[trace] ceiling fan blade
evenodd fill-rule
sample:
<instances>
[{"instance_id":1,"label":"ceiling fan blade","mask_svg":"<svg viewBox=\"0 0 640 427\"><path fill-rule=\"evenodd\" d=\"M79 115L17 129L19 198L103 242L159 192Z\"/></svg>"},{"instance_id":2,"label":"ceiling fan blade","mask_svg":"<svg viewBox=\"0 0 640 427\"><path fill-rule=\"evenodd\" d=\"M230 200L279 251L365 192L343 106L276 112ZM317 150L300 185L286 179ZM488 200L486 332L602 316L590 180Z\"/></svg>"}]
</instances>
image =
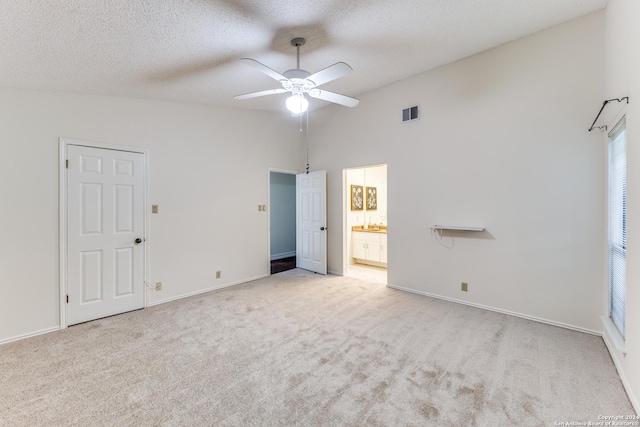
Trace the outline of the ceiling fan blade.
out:
<instances>
[{"instance_id":1,"label":"ceiling fan blade","mask_svg":"<svg viewBox=\"0 0 640 427\"><path fill-rule=\"evenodd\" d=\"M344 76L352 72L352 68L347 64L343 62L338 62L307 77L307 81L308 80L312 81L316 87Z\"/></svg>"},{"instance_id":2,"label":"ceiling fan blade","mask_svg":"<svg viewBox=\"0 0 640 427\"><path fill-rule=\"evenodd\" d=\"M345 106L349 107L353 107L358 106L359 100L357 99L329 91L317 89L314 89L308 92L311 97L335 103Z\"/></svg>"},{"instance_id":3,"label":"ceiling fan blade","mask_svg":"<svg viewBox=\"0 0 640 427\"><path fill-rule=\"evenodd\" d=\"M287 92L285 89L281 88L277 89L274 89L255 92L244 94L234 96L234 99L242 100L269 95L282 93Z\"/></svg>"},{"instance_id":4,"label":"ceiling fan blade","mask_svg":"<svg viewBox=\"0 0 640 427\"><path fill-rule=\"evenodd\" d=\"M281 82L284 81L288 81L289 79L283 75L261 63L255 60L248 58L243 58L239 60L245 64L250 66L258 70L277 81Z\"/></svg>"}]
</instances>

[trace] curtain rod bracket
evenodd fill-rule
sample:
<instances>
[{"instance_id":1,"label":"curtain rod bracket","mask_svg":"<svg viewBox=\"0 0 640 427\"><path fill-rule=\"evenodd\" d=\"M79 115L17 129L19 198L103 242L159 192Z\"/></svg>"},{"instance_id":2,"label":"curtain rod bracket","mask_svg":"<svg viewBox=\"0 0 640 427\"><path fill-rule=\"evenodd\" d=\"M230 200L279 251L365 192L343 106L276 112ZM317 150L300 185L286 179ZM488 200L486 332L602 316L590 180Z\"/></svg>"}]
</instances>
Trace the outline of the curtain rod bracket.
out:
<instances>
[{"instance_id":1,"label":"curtain rod bracket","mask_svg":"<svg viewBox=\"0 0 640 427\"><path fill-rule=\"evenodd\" d=\"M589 132L595 129L607 130L607 126L594 126L607 104L614 101L621 102L622 102L626 100L627 105L629 102L629 98L628 96L626 97L609 99L604 101L601 108L591 126L588 130Z\"/></svg>"}]
</instances>

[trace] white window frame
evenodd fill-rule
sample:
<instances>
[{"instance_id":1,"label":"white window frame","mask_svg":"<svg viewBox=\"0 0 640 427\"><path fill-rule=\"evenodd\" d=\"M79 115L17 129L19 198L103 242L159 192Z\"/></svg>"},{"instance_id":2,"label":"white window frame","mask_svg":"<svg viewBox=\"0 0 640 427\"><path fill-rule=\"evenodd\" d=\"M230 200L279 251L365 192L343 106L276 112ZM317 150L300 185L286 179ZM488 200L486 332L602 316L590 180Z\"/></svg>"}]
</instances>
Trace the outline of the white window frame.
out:
<instances>
[{"instance_id":1,"label":"white window frame","mask_svg":"<svg viewBox=\"0 0 640 427\"><path fill-rule=\"evenodd\" d=\"M608 135L608 239L608 316L615 326L621 337L624 341L626 329L626 226L627 221L626 212L626 203L627 199L626 170L627 145L626 136L626 117L622 116Z\"/></svg>"}]
</instances>

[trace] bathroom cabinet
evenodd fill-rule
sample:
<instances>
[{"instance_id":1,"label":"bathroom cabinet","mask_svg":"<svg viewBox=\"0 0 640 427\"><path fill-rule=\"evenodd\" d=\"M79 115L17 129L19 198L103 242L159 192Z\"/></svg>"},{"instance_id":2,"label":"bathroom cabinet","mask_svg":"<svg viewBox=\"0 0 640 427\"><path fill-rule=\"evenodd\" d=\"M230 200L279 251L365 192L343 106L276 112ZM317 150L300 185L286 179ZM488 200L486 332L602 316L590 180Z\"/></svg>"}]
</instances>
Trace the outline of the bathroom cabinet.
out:
<instances>
[{"instance_id":1,"label":"bathroom cabinet","mask_svg":"<svg viewBox=\"0 0 640 427\"><path fill-rule=\"evenodd\" d=\"M352 232L352 257L355 258L356 262L360 263L386 267L387 261L387 234L379 232L357 231Z\"/></svg>"}]
</instances>

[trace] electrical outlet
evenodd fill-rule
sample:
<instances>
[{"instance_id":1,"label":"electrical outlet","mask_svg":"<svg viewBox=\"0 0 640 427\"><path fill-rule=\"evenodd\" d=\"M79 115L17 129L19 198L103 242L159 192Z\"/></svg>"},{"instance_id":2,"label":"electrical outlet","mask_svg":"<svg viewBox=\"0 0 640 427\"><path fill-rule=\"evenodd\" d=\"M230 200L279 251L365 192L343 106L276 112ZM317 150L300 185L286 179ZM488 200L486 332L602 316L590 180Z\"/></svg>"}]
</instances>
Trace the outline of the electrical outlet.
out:
<instances>
[{"instance_id":1,"label":"electrical outlet","mask_svg":"<svg viewBox=\"0 0 640 427\"><path fill-rule=\"evenodd\" d=\"M216 279L222 278L221 277L221 271L216 271Z\"/></svg>"},{"instance_id":2,"label":"electrical outlet","mask_svg":"<svg viewBox=\"0 0 640 427\"><path fill-rule=\"evenodd\" d=\"M461 282L461 289L463 292L467 292L468 290L468 283L466 282Z\"/></svg>"},{"instance_id":3,"label":"electrical outlet","mask_svg":"<svg viewBox=\"0 0 640 427\"><path fill-rule=\"evenodd\" d=\"M155 290L157 291L161 291L162 289L162 282L156 282L156 285Z\"/></svg>"}]
</instances>

